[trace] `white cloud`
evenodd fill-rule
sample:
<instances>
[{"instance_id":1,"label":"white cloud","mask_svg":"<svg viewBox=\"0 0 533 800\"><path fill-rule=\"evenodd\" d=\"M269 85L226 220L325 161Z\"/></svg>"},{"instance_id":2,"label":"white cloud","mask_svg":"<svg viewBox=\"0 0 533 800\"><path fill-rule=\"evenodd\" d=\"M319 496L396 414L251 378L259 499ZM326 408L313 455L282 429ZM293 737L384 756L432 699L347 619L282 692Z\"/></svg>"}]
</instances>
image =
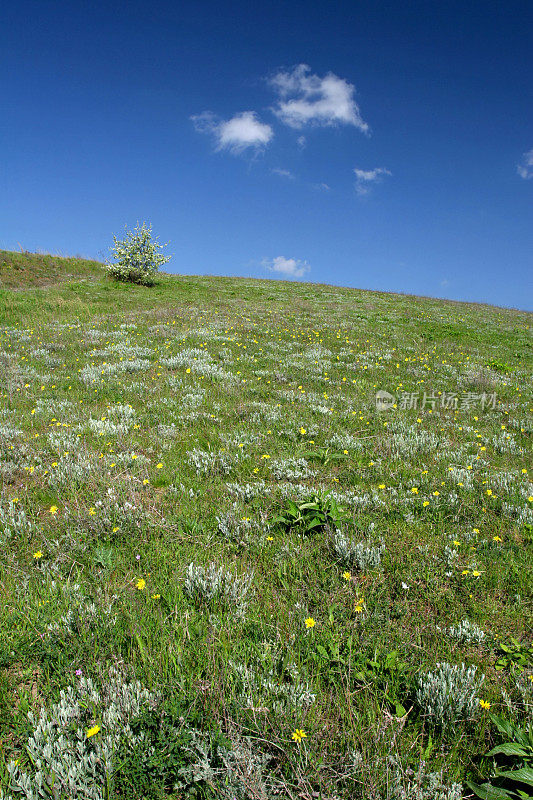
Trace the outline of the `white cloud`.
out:
<instances>
[{"instance_id":1,"label":"white cloud","mask_svg":"<svg viewBox=\"0 0 533 800\"><path fill-rule=\"evenodd\" d=\"M292 258L287 258L279 256L271 260L263 260L262 265L271 271L280 273L289 277L298 278L303 277L310 269L309 265L304 261Z\"/></svg>"},{"instance_id":2,"label":"white cloud","mask_svg":"<svg viewBox=\"0 0 533 800\"><path fill-rule=\"evenodd\" d=\"M307 124L326 126L333 126L341 123L353 125L366 134L370 128L361 116L359 108L355 100L355 87L343 79L330 72L323 77L311 73L309 65L301 64L288 71L280 71L269 80L276 91L280 100L274 111L281 121L294 128L300 129Z\"/></svg>"},{"instance_id":3,"label":"white cloud","mask_svg":"<svg viewBox=\"0 0 533 800\"><path fill-rule=\"evenodd\" d=\"M210 111L191 117L197 131L213 134L217 143L217 150L227 150L235 154L241 153L248 148L260 149L269 143L274 135L273 129L270 125L261 122L254 111L247 111L234 115L231 119L219 121Z\"/></svg>"},{"instance_id":4,"label":"white cloud","mask_svg":"<svg viewBox=\"0 0 533 800\"><path fill-rule=\"evenodd\" d=\"M389 170L379 167L381 168L375 168L371 170L366 170L355 168L354 170L356 177L356 192L360 195L366 195L370 190L370 186L374 183L380 182L383 176L392 174Z\"/></svg>"},{"instance_id":5,"label":"white cloud","mask_svg":"<svg viewBox=\"0 0 533 800\"><path fill-rule=\"evenodd\" d=\"M272 168L271 171L272 173L277 175L281 177L287 178L292 180L294 177L293 173L288 170L279 168Z\"/></svg>"},{"instance_id":6,"label":"white cloud","mask_svg":"<svg viewBox=\"0 0 533 800\"><path fill-rule=\"evenodd\" d=\"M533 178L533 149L523 154L521 163L517 165L517 172L520 177L524 179L529 179Z\"/></svg>"}]
</instances>

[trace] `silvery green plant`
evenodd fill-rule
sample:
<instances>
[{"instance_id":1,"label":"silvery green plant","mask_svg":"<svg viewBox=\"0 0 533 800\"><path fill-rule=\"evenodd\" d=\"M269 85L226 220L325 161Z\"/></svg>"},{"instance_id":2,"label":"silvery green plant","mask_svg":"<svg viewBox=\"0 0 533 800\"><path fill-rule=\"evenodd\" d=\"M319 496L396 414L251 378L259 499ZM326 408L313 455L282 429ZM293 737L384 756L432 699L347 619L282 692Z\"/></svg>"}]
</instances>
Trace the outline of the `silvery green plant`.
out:
<instances>
[{"instance_id":1,"label":"silvery green plant","mask_svg":"<svg viewBox=\"0 0 533 800\"><path fill-rule=\"evenodd\" d=\"M187 569L184 585L184 593L197 605L216 605L224 609L233 610L237 616L243 616L246 608L248 596L250 592L254 573L247 573L241 577L236 577L230 572L225 570L223 566L218 567L213 562L206 567L190 563Z\"/></svg>"},{"instance_id":2,"label":"silvery green plant","mask_svg":"<svg viewBox=\"0 0 533 800\"><path fill-rule=\"evenodd\" d=\"M455 625L448 627L446 631L449 637L462 644L480 644L485 638L485 633L480 627L466 619Z\"/></svg>"},{"instance_id":3,"label":"silvery green plant","mask_svg":"<svg viewBox=\"0 0 533 800\"><path fill-rule=\"evenodd\" d=\"M33 522L29 519L22 505L11 501L7 501L4 503L0 503L0 544L4 544L13 535L30 537L36 531L36 527Z\"/></svg>"},{"instance_id":4,"label":"silvery green plant","mask_svg":"<svg viewBox=\"0 0 533 800\"><path fill-rule=\"evenodd\" d=\"M442 560L444 567L450 569L457 566L458 559L459 555L457 549L453 548L448 545L445 545L442 555Z\"/></svg>"},{"instance_id":5,"label":"silvery green plant","mask_svg":"<svg viewBox=\"0 0 533 800\"><path fill-rule=\"evenodd\" d=\"M295 664L289 664L286 670L289 680L282 681L272 668L262 673L252 665L230 663L236 675L238 686L238 701L244 707L255 711L268 710L278 714L292 714L296 711L306 712L315 701L316 697L308 683L302 681L298 670Z\"/></svg>"},{"instance_id":6,"label":"silvery green plant","mask_svg":"<svg viewBox=\"0 0 533 800\"><path fill-rule=\"evenodd\" d=\"M206 474L227 474L231 472L232 468L231 458L226 453L220 452L207 451L197 448L187 452L188 460L195 468L198 475Z\"/></svg>"},{"instance_id":7,"label":"silvery green plant","mask_svg":"<svg viewBox=\"0 0 533 800\"><path fill-rule=\"evenodd\" d=\"M267 492L267 484L261 479L252 484L247 483L245 484L241 484L237 482L233 483L226 483L226 487L229 493L246 502L250 502L256 497Z\"/></svg>"},{"instance_id":8,"label":"silvery green plant","mask_svg":"<svg viewBox=\"0 0 533 800\"><path fill-rule=\"evenodd\" d=\"M413 776L412 770L407 771L411 773L407 783L397 766L395 774L392 779L392 784L390 790L390 800L463 800L463 786L455 782L449 786L443 782L443 774L436 772L426 773L426 764L422 761L418 767L417 774Z\"/></svg>"},{"instance_id":9,"label":"silvery green plant","mask_svg":"<svg viewBox=\"0 0 533 800\"><path fill-rule=\"evenodd\" d=\"M379 567L381 563L381 556L385 549L384 545L376 546L371 546L364 542L357 542L339 530L336 530L333 545L336 556L343 565L358 569L362 571L373 568Z\"/></svg>"},{"instance_id":10,"label":"silvery green plant","mask_svg":"<svg viewBox=\"0 0 533 800\"><path fill-rule=\"evenodd\" d=\"M84 485L92 474L97 470L94 463L84 453L74 453L76 454L61 457L53 468L51 468L47 477L47 482L50 487L55 489L63 486L80 487Z\"/></svg>"},{"instance_id":11,"label":"silvery green plant","mask_svg":"<svg viewBox=\"0 0 533 800\"><path fill-rule=\"evenodd\" d=\"M257 539L260 530L260 526L256 521L244 516L241 511L240 515L235 504L233 509L216 517L218 525L218 532L227 540L243 546L249 544L253 539Z\"/></svg>"},{"instance_id":12,"label":"silvery green plant","mask_svg":"<svg viewBox=\"0 0 533 800\"><path fill-rule=\"evenodd\" d=\"M99 626L103 628L115 627L117 620L117 616L114 612L113 605L118 598L115 594L110 601L98 605L85 596L79 584L63 584L53 581L50 589L57 591L58 597L57 599L67 606L66 613L60 616L53 622L47 624L46 628L48 635L63 637L77 636L81 634L86 638L88 634L97 630Z\"/></svg>"},{"instance_id":13,"label":"silvery green plant","mask_svg":"<svg viewBox=\"0 0 533 800\"><path fill-rule=\"evenodd\" d=\"M155 275L161 266L169 261L171 257L163 255L162 250L165 245L160 245L157 240L152 240L152 226L143 222L142 225L137 224L133 231L126 230L125 238L121 240L114 236L114 245L111 249L115 261L107 264L107 271L110 276L121 281L127 281L144 285L153 285Z\"/></svg>"},{"instance_id":14,"label":"silvery green plant","mask_svg":"<svg viewBox=\"0 0 533 800\"><path fill-rule=\"evenodd\" d=\"M120 744L125 744L132 749L143 746L144 733L134 734L129 722L138 717L142 710L154 707L158 697L142 688L139 682L128 683L118 671L112 671L109 678L99 690L90 679L82 678L76 687L71 686L61 692L59 702L48 708L42 707L38 716L31 711L27 717L34 728L25 746L31 765L26 769L20 767L18 761L10 761L7 766L8 780L7 795L0 790L0 800L20 800L42 800L47 797L56 800L105 800L116 768L115 754ZM88 736L93 726L99 729L94 735Z\"/></svg>"},{"instance_id":15,"label":"silvery green plant","mask_svg":"<svg viewBox=\"0 0 533 800\"><path fill-rule=\"evenodd\" d=\"M272 758L259 750L251 737L234 737L229 748L219 747L219 752L223 765L218 771L217 791L222 800L248 800L253 797L259 800L268 800L273 796L267 783L266 768Z\"/></svg>"},{"instance_id":16,"label":"silvery green plant","mask_svg":"<svg viewBox=\"0 0 533 800\"><path fill-rule=\"evenodd\" d=\"M485 676L476 677L477 668L474 666L468 667L463 663L459 665L451 665L447 662L437 663L435 671L430 671L418 677L416 692L416 700L423 713L439 726L445 727L457 721L473 718L479 709L479 702L478 693L484 680Z\"/></svg>"},{"instance_id":17,"label":"silvery green plant","mask_svg":"<svg viewBox=\"0 0 533 800\"><path fill-rule=\"evenodd\" d=\"M303 458L294 458L290 457L288 458L276 459L269 463L269 467L277 480L285 479L286 480L297 480L310 478L316 476L316 471L310 469L307 461Z\"/></svg>"},{"instance_id":18,"label":"silvery green plant","mask_svg":"<svg viewBox=\"0 0 533 800\"><path fill-rule=\"evenodd\" d=\"M108 419L95 419L91 417L88 421L88 427L90 431L100 436L121 436L125 434L129 431L129 426L123 423L115 423Z\"/></svg>"}]
</instances>

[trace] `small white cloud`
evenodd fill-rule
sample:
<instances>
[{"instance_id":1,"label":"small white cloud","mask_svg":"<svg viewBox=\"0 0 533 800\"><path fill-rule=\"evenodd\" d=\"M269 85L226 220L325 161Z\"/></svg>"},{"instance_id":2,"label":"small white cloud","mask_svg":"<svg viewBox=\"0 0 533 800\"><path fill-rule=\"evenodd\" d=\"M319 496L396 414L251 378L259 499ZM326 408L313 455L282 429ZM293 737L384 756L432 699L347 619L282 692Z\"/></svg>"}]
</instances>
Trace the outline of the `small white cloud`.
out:
<instances>
[{"instance_id":1,"label":"small white cloud","mask_svg":"<svg viewBox=\"0 0 533 800\"><path fill-rule=\"evenodd\" d=\"M310 266L304 261L292 258L287 258L279 256L271 260L263 260L262 265L271 271L275 272L294 278L299 278L304 276L310 270Z\"/></svg>"},{"instance_id":2,"label":"small white cloud","mask_svg":"<svg viewBox=\"0 0 533 800\"><path fill-rule=\"evenodd\" d=\"M517 166L517 172L520 177L524 179L529 179L533 178L533 149L523 154L522 160Z\"/></svg>"},{"instance_id":3,"label":"small white cloud","mask_svg":"<svg viewBox=\"0 0 533 800\"><path fill-rule=\"evenodd\" d=\"M241 153L248 148L260 149L268 144L275 135L271 126L261 122L254 111L246 111L235 115L229 120L220 120L210 112L203 112L202 114L191 117L197 131L214 135L217 145L217 150L227 150L235 154Z\"/></svg>"},{"instance_id":4,"label":"small white cloud","mask_svg":"<svg viewBox=\"0 0 533 800\"><path fill-rule=\"evenodd\" d=\"M390 176L392 174L389 170L379 167L381 168L375 168L371 170L366 170L355 168L354 172L356 176L356 192L360 195L366 195L370 190L371 185L381 181L382 177L386 175Z\"/></svg>"},{"instance_id":5,"label":"small white cloud","mask_svg":"<svg viewBox=\"0 0 533 800\"><path fill-rule=\"evenodd\" d=\"M330 191L331 187L326 183L322 182L323 183L318 183L313 185L313 188L324 191Z\"/></svg>"},{"instance_id":6,"label":"small white cloud","mask_svg":"<svg viewBox=\"0 0 533 800\"><path fill-rule=\"evenodd\" d=\"M295 176L289 170L278 168L272 168L271 172L281 177L282 177L293 180Z\"/></svg>"},{"instance_id":7,"label":"small white cloud","mask_svg":"<svg viewBox=\"0 0 533 800\"><path fill-rule=\"evenodd\" d=\"M279 96L279 101L274 111L280 120L291 127L298 129L307 124L326 126L345 124L353 125L366 134L370 128L361 116L359 108L355 100L355 87L343 79L330 72L323 77L310 73L310 67L304 64L300 64L289 71L280 71L271 78L270 82Z\"/></svg>"},{"instance_id":8,"label":"small white cloud","mask_svg":"<svg viewBox=\"0 0 533 800\"><path fill-rule=\"evenodd\" d=\"M299 136L297 140L297 144L301 149L305 148L307 142L306 141L306 137L302 135L300 136Z\"/></svg>"}]
</instances>

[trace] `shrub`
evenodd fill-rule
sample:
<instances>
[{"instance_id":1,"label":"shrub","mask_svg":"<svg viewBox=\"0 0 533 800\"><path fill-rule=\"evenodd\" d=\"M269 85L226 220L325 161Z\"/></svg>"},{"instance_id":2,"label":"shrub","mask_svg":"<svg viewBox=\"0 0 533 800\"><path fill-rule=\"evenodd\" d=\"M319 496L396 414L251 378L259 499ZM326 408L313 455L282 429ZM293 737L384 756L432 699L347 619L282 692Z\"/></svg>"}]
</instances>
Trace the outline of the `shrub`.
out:
<instances>
[{"instance_id":1,"label":"shrub","mask_svg":"<svg viewBox=\"0 0 533 800\"><path fill-rule=\"evenodd\" d=\"M336 530L333 546L336 556L341 563L348 567L356 568L362 571L379 567L381 564L381 556L385 549L384 545L377 546L372 546L368 545L364 542L355 542L355 540L347 536L342 531Z\"/></svg>"},{"instance_id":2,"label":"shrub","mask_svg":"<svg viewBox=\"0 0 533 800\"><path fill-rule=\"evenodd\" d=\"M7 763L8 789L28 800L50 797L64 800L68 797L89 800L103 800L106 786L111 782L117 765L114 756L121 742L127 742L131 749L143 744L143 733L137 734L130 727L130 721L156 702L156 696L142 688L138 682L127 683L118 672L110 674L110 680L99 691L91 680L82 678L76 687L71 686L61 692L59 702L48 708L42 707L38 716L30 712L29 719L34 729L25 746L29 758L28 771L20 766L18 760ZM4 795L0 789L0 800L13 800L11 794Z\"/></svg>"},{"instance_id":3,"label":"shrub","mask_svg":"<svg viewBox=\"0 0 533 800\"><path fill-rule=\"evenodd\" d=\"M126 237L121 241L114 236L114 245L111 251L114 255L115 261L107 265L107 271L109 275L118 280L131 282L149 286L153 285L155 274L161 266L170 260L170 256L163 255L161 251L165 245L160 245L156 240L152 240L152 226L143 222L141 226L137 225L133 231L126 230Z\"/></svg>"},{"instance_id":4,"label":"shrub","mask_svg":"<svg viewBox=\"0 0 533 800\"><path fill-rule=\"evenodd\" d=\"M249 797L267 797L262 774L269 758L261 753L250 739L237 736L230 740L224 739L216 729L204 733L192 725L183 717L181 705L174 700L163 701L161 696L143 688L139 682L127 682L119 672L111 670L109 681L98 687L89 679L81 678L80 683L61 692L59 702L28 715L32 730L25 747L27 756L22 767L19 759L7 762L7 794L0 789L0 800L102 800L133 797L151 800L168 796L168 790L173 789L173 797L216 797L222 800L244 800Z\"/></svg>"},{"instance_id":5,"label":"shrub","mask_svg":"<svg viewBox=\"0 0 533 800\"><path fill-rule=\"evenodd\" d=\"M253 573L247 573L242 577L235 577L221 566L217 568L212 562L207 568L191 563L187 569L184 585L185 594L198 606L206 605L212 607L217 606L224 610L233 610L237 616L243 616L247 605L247 599L251 589L253 577Z\"/></svg>"},{"instance_id":6,"label":"shrub","mask_svg":"<svg viewBox=\"0 0 533 800\"><path fill-rule=\"evenodd\" d=\"M448 636L459 643L468 644L480 644L485 638L485 632L478 626L467 619L455 625L450 626L447 630Z\"/></svg>"},{"instance_id":7,"label":"shrub","mask_svg":"<svg viewBox=\"0 0 533 800\"><path fill-rule=\"evenodd\" d=\"M479 709L479 699L477 695L485 676L476 679L476 667L472 666L468 668L464 664L454 665L445 662L437 664L435 672L429 672L419 677L416 693L416 699L423 712L436 724L444 727L462 719L472 718Z\"/></svg>"}]
</instances>

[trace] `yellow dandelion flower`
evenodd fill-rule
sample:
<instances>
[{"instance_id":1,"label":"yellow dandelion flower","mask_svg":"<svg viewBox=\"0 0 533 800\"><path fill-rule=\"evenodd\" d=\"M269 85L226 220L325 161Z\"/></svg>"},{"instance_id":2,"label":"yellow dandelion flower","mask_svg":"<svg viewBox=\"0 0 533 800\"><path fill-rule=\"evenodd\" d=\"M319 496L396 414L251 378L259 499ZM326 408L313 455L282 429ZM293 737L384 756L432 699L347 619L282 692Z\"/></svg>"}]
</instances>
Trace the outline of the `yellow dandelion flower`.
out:
<instances>
[{"instance_id":1,"label":"yellow dandelion flower","mask_svg":"<svg viewBox=\"0 0 533 800\"><path fill-rule=\"evenodd\" d=\"M54 505L52 505L49 510L49 513L53 515L54 515L57 513L58 509L58 507Z\"/></svg>"},{"instance_id":2,"label":"yellow dandelion flower","mask_svg":"<svg viewBox=\"0 0 533 800\"><path fill-rule=\"evenodd\" d=\"M41 559L43 555L43 554L40 550L33 553L33 558L39 560L37 559Z\"/></svg>"},{"instance_id":3,"label":"yellow dandelion flower","mask_svg":"<svg viewBox=\"0 0 533 800\"><path fill-rule=\"evenodd\" d=\"M86 731L86 738L90 738L95 735L100 731L100 726L98 725L94 725Z\"/></svg>"},{"instance_id":4,"label":"yellow dandelion flower","mask_svg":"<svg viewBox=\"0 0 533 800\"><path fill-rule=\"evenodd\" d=\"M309 617L305 619L305 625L307 629L313 628L316 624L316 623L314 619L315 618Z\"/></svg>"},{"instance_id":5,"label":"yellow dandelion flower","mask_svg":"<svg viewBox=\"0 0 533 800\"><path fill-rule=\"evenodd\" d=\"M301 741L305 738L307 738L307 735L304 730L300 729L296 729L292 734L292 738L295 743L300 744Z\"/></svg>"},{"instance_id":6,"label":"yellow dandelion flower","mask_svg":"<svg viewBox=\"0 0 533 800\"><path fill-rule=\"evenodd\" d=\"M145 589L146 583L145 579L141 578L137 580L135 585L138 590L141 591Z\"/></svg>"}]
</instances>

